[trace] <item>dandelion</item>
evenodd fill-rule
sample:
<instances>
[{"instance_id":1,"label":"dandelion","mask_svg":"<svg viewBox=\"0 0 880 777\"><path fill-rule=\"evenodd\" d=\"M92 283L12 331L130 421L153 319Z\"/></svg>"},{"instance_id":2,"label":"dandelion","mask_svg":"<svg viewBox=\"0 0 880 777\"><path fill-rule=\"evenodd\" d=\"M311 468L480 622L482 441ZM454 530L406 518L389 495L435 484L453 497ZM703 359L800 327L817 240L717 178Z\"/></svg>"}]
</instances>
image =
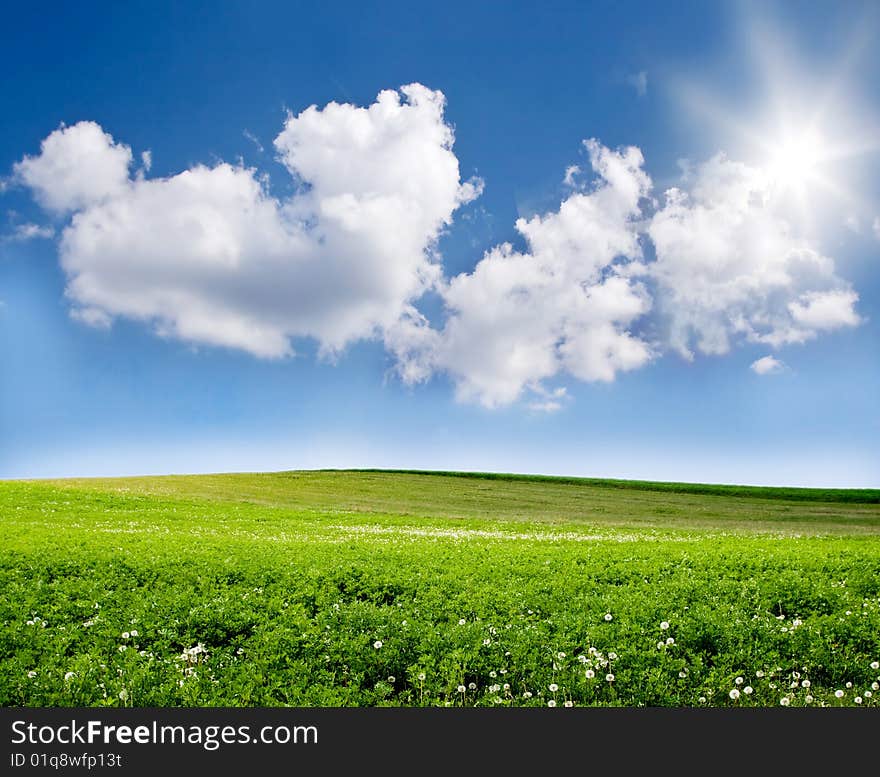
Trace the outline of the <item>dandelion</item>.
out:
<instances>
[{"instance_id":1,"label":"dandelion","mask_svg":"<svg viewBox=\"0 0 880 777\"><path fill-rule=\"evenodd\" d=\"M729 693L729 697L734 700L737 700L740 696L740 692L738 689L734 688Z\"/></svg>"},{"instance_id":2,"label":"dandelion","mask_svg":"<svg viewBox=\"0 0 880 777\"><path fill-rule=\"evenodd\" d=\"M31 626L35 625L33 620L28 620L27 622L26 620L26 625Z\"/></svg>"},{"instance_id":3,"label":"dandelion","mask_svg":"<svg viewBox=\"0 0 880 777\"><path fill-rule=\"evenodd\" d=\"M617 654L614 652L609 652L608 655L608 659L613 661L617 659Z\"/></svg>"},{"instance_id":4,"label":"dandelion","mask_svg":"<svg viewBox=\"0 0 880 777\"><path fill-rule=\"evenodd\" d=\"M426 673L422 672L418 674L417 678L420 682L424 682L426 678Z\"/></svg>"},{"instance_id":5,"label":"dandelion","mask_svg":"<svg viewBox=\"0 0 880 777\"><path fill-rule=\"evenodd\" d=\"M862 704L863 699L859 696L857 696L854 698L854 702L857 704Z\"/></svg>"},{"instance_id":6,"label":"dandelion","mask_svg":"<svg viewBox=\"0 0 880 777\"><path fill-rule=\"evenodd\" d=\"M464 685L460 685L457 687L457 691L462 694L464 694L466 692L466 688Z\"/></svg>"},{"instance_id":7,"label":"dandelion","mask_svg":"<svg viewBox=\"0 0 880 777\"><path fill-rule=\"evenodd\" d=\"M130 635L130 633L126 631L121 634L121 637L124 639L129 639Z\"/></svg>"},{"instance_id":8,"label":"dandelion","mask_svg":"<svg viewBox=\"0 0 880 777\"><path fill-rule=\"evenodd\" d=\"M458 622L458 625L462 626L466 624L466 620L464 618L460 618Z\"/></svg>"},{"instance_id":9,"label":"dandelion","mask_svg":"<svg viewBox=\"0 0 880 777\"><path fill-rule=\"evenodd\" d=\"M844 694L843 690L837 689L834 694L836 698L841 699L839 698L843 698Z\"/></svg>"},{"instance_id":10,"label":"dandelion","mask_svg":"<svg viewBox=\"0 0 880 777\"><path fill-rule=\"evenodd\" d=\"M607 682L612 683L615 679L615 675L611 673L608 673L605 678Z\"/></svg>"},{"instance_id":11,"label":"dandelion","mask_svg":"<svg viewBox=\"0 0 880 777\"><path fill-rule=\"evenodd\" d=\"M27 677L31 679L35 678L37 676L37 672L33 670L27 672Z\"/></svg>"},{"instance_id":12,"label":"dandelion","mask_svg":"<svg viewBox=\"0 0 880 777\"><path fill-rule=\"evenodd\" d=\"M742 685L745 679L741 676L737 676L734 681L736 685Z\"/></svg>"},{"instance_id":13,"label":"dandelion","mask_svg":"<svg viewBox=\"0 0 880 777\"><path fill-rule=\"evenodd\" d=\"M670 637L668 638L667 638L665 643L668 647L675 644L675 642L674 638Z\"/></svg>"},{"instance_id":14,"label":"dandelion","mask_svg":"<svg viewBox=\"0 0 880 777\"><path fill-rule=\"evenodd\" d=\"M490 646L491 644L491 639L489 638L485 638L483 641L483 645L486 646Z\"/></svg>"},{"instance_id":15,"label":"dandelion","mask_svg":"<svg viewBox=\"0 0 880 777\"><path fill-rule=\"evenodd\" d=\"M387 678L388 683L393 684L396 682L396 677L392 675Z\"/></svg>"},{"instance_id":16,"label":"dandelion","mask_svg":"<svg viewBox=\"0 0 880 777\"><path fill-rule=\"evenodd\" d=\"M489 676L492 678L496 678L497 676L497 672L493 670L489 672Z\"/></svg>"},{"instance_id":17,"label":"dandelion","mask_svg":"<svg viewBox=\"0 0 880 777\"><path fill-rule=\"evenodd\" d=\"M808 695L806 696L805 697L805 703L809 704L813 702L813 697L812 695Z\"/></svg>"},{"instance_id":18,"label":"dandelion","mask_svg":"<svg viewBox=\"0 0 880 777\"><path fill-rule=\"evenodd\" d=\"M612 614L610 613L606 613L604 617L604 619L606 622L610 622L613 618Z\"/></svg>"},{"instance_id":19,"label":"dandelion","mask_svg":"<svg viewBox=\"0 0 880 777\"><path fill-rule=\"evenodd\" d=\"M554 700L549 700L547 706L552 708L557 706L557 702Z\"/></svg>"},{"instance_id":20,"label":"dandelion","mask_svg":"<svg viewBox=\"0 0 880 777\"><path fill-rule=\"evenodd\" d=\"M374 649L381 649L383 646L383 642L380 640L376 640L373 644Z\"/></svg>"},{"instance_id":21,"label":"dandelion","mask_svg":"<svg viewBox=\"0 0 880 777\"><path fill-rule=\"evenodd\" d=\"M566 658L566 653L561 651L557 653L557 658L560 660Z\"/></svg>"},{"instance_id":22,"label":"dandelion","mask_svg":"<svg viewBox=\"0 0 880 777\"><path fill-rule=\"evenodd\" d=\"M701 704L705 704L706 702L706 697L702 696L701 695L698 699L698 702Z\"/></svg>"},{"instance_id":23,"label":"dandelion","mask_svg":"<svg viewBox=\"0 0 880 777\"><path fill-rule=\"evenodd\" d=\"M872 661L874 662L871 662L870 667L873 671L874 670L880 669L880 662L876 661Z\"/></svg>"},{"instance_id":24,"label":"dandelion","mask_svg":"<svg viewBox=\"0 0 880 777\"><path fill-rule=\"evenodd\" d=\"M550 691L555 693L558 689L558 685L556 683L552 683L548 686Z\"/></svg>"},{"instance_id":25,"label":"dandelion","mask_svg":"<svg viewBox=\"0 0 880 777\"><path fill-rule=\"evenodd\" d=\"M874 695L873 694L871 690L867 690L863 693L866 698L870 698Z\"/></svg>"},{"instance_id":26,"label":"dandelion","mask_svg":"<svg viewBox=\"0 0 880 777\"><path fill-rule=\"evenodd\" d=\"M139 636L139 632L136 630L132 630L130 633L131 637L135 637Z\"/></svg>"},{"instance_id":27,"label":"dandelion","mask_svg":"<svg viewBox=\"0 0 880 777\"><path fill-rule=\"evenodd\" d=\"M121 653L126 651L127 647L126 645L119 645L118 647L118 651L121 652Z\"/></svg>"},{"instance_id":28,"label":"dandelion","mask_svg":"<svg viewBox=\"0 0 880 777\"><path fill-rule=\"evenodd\" d=\"M660 624L660 628L661 630L665 630L669 629L670 625L667 621L662 621Z\"/></svg>"},{"instance_id":29,"label":"dandelion","mask_svg":"<svg viewBox=\"0 0 880 777\"><path fill-rule=\"evenodd\" d=\"M128 693L126 689L122 689L119 693L119 697L123 702L127 700L128 696Z\"/></svg>"},{"instance_id":30,"label":"dandelion","mask_svg":"<svg viewBox=\"0 0 880 777\"><path fill-rule=\"evenodd\" d=\"M766 675L765 674L762 670L758 670L755 674L757 678L762 678Z\"/></svg>"},{"instance_id":31,"label":"dandelion","mask_svg":"<svg viewBox=\"0 0 880 777\"><path fill-rule=\"evenodd\" d=\"M679 678L684 679L687 677L687 672L682 670L678 674Z\"/></svg>"},{"instance_id":32,"label":"dandelion","mask_svg":"<svg viewBox=\"0 0 880 777\"><path fill-rule=\"evenodd\" d=\"M587 679L593 679L595 676L595 671L591 669L587 669L585 673Z\"/></svg>"},{"instance_id":33,"label":"dandelion","mask_svg":"<svg viewBox=\"0 0 880 777\"><path fill-rule=\"evenodd\" d=\"M475 682L471 682L468 684L468 688L471 690L476 690L477 686Z\"/></svg>"},{"instance_id":34,"label":"dandelion","mask_svg":"<svg viewBox=\"0 0 880 777\"><path fill-rule=\"evenodd\" d=\"M880 684L876 681L874 682L873 682L871 686L872 690L880 690Z\"/></svg>"},{"instance_id":35,"label":"dandelion","mask_svg":"<svg viewBox=\"0 0 880 777\"><path fill-rule=\"evenodd\" d=\"M68 671L64 676L64 680L67 681L71 680L75 676L75 672L71 671Z\"/></svg>"},{"instance_id":36,"label":"dandelion","mask_svg":"<svg viewBox=\"0 0 880 777\"><path fill-rule=\"evenodd\" d=\"M657 646L658 649L662 649L665 645L666 644L662 641L658 641Z\"/></svg>"},{"instance_id":37,"label":"dandelion","mask_svg":"<svg viewBox=\"0 0 880 777\"><path fill-rule=\"evenodd\" d=\"M528 699L532 698L533 694L529 691L525 691L523 694L523 698Z\"/></svg>"},{"instance_id":38,"label":"dandelion","mask_svg":"<svg viewBox=\"0 0 880 777\"><path fill-rule=\"evenodd\" d=\"M490 693L496 693L500 690L500 686L497 684L492 684L494 685L490 685L488 689Z\"/></svg>"},{"instance_id":39,"label":"dandelion","mask_svg":"<svg viewBox=\"0 0 880 777\"><path fill-rule=\"evenodd\" d=\"M564 702L564 707L569 708L573 707L574 705L573 701L569 700L568 700Z\"/></svg>"},{"instance_id":40,"label":"dandelion","mask_svg":"<svg viewBox=\"0 0 880 777\"><path fill-rule=\"evenodd\" d=\"M743 690L743 693L747 695L751 695L753 693L753 689L752 687L747 685Z\"/></svg>"},{"instance_id":41,"label":"dandelion","mask_svg":"<svg viewBox=\"0 0 880 777\"><path fill-rule=\"evenodd\" d=\"M788 707L790 704L790 699L787 697L782 697L780 700L780 705L783 706Z\"/></svg>"},{"instance_id":42,"label":"dandelion","mask_svg":"<svg viewBox=\"0 0 880 777\"><path fill-rule=\"evenodd\" d=\"M503 686L503 690L505 691L509 691L510 689L510 685L509 683L505 683Z\"/></svg>"},{"instance_id":43,"label":"dandelion","mask_svg":"<svg viewBox=\"0 0 880 777\"><path fill-rule=\"evenodd\" d=\"M852 682L848 681L847 683L846 681L846 688L848 689L852 688Z\"/></svg>"}]
</instances>

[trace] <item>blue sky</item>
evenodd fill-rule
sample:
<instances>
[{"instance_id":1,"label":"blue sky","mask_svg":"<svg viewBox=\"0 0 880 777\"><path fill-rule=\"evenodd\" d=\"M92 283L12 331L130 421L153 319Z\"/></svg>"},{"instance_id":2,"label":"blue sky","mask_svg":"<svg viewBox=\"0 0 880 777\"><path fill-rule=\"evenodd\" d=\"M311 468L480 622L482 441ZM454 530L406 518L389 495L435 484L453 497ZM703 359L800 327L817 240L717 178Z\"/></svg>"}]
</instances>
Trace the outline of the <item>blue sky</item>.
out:
<instances>
[{"instance_id":1,"label":"blue sky","mask_svg":"<svg viewBox=\"0 0 880 777\"><path fill-rule=\"evenodd\" d=\"M880 58L871 47L880 19L869 3L730 4L678 3L671 12L657 3L447 4L441 7L272 4L155 3L9 9L0 37L0 97L7 113L0 127L0 478L361 466L490 470L654 479L824 486L880 486L880 99ZM424 91L394 95L380 112L377 94L412 83ZM673 186L686 196L680 203L665 197Z\"/></svg>"}]
</instances>

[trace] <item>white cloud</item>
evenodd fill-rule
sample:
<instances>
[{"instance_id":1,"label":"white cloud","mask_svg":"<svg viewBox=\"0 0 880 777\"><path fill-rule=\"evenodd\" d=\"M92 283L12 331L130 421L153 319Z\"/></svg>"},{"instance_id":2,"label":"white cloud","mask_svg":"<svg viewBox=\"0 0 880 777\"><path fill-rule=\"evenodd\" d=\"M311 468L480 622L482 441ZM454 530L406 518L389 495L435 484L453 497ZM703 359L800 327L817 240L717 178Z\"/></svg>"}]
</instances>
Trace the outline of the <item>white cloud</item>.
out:
<instances>
[{"instance_id":1,"label":"white cloud","mask_svg":"<svg viewBox=\"0 0 880 777\"><path fill-rule=\"evenodd\" d=\"M452 377L458 399L497 408L525 397L530 409L553 412L569 398L553 379L610 382L670 349L691 360L697 354L722 354L744 341L776 347L805 342L824 332L859 324L856 292L836 274L833 260L789 227L763 171L717 156L701 165L683 164L682 189L668 189L661 205L650 199L651 185L639 148L610 149L591 139L585 144L596 181L583 185L577 165L565 169L566 196L557 210L515 222L524 247L503 243L488 249L472 270L447 279L435 246L459 206L480 195L482 181L461 182L443 95L416 84L381 93L369 107L332 103L289 116L273 144L295 185L290 197L274 197L263 174L238 164L199 165L167 177L147 178L153 159L148 151L132 176L132 152L91 121L60 128L44 139L40 153L15 164L14 175L49 211L70 216L59 246L74 318L94 327L108 327L117 316L149 323L160 335L192 343L232 347L269 359L291 355L296 338L314 338L329 357L360 338L381 339L405 383L418 383L441 371ZM421 296L435 290L445 305L445 317L433 326L417 307ZM761 375L783 363L768 355L751 366ZM17 228L30 237L49 237L52 229L29 224Z\"/></svg>"},{"instance_id":2,"label":"white cloud","mask_svg":"<svg viewBox=\"0 0 880 777\"><path fill-rule=\"evenodd\" d=\"M876 238L880 241L880 216L874 218L872 225L872 229Z\"/></svg>"},{"instance_id":3,"label":"white cloud","mask_svg":"<svg viewBox=\"0 0 880 777\"><path fill-rule=\"evenodd\" d=\"M46 225L39 225L34 223L26 222L27 223L16 224L11 233L4 236L4 240L16 242L24 242L36 239L48 239L53 237L55 233L54 229L50 226Z\"/></svg>"},{"instance_id":4,"label":"white cloud","mask_svg":"<svg viewBox=\"0 0 880 777\"><path fill-rule=\"evenodd\" d=\"M647 72L643 70L629 75L626 79L628 85L635 89L636 93L639 97L644 97L647 93L648 83Z\"/></svg>"},{"instance_id":5,"label":"white cloud","mask_svg":"<svg viewBox=\"0 0 880 777\"><path fill-rule=\"evenodd\" d=\"M525 239L529 250L522 254L506 243L489 250L472 272L453 277L442 291L449 315L442 332L429 331L422 321L410 329L404 345L396 348L404 379L416 380L443 369L454 377L458 399L494 407L515 401L528 389L545 398L544 381L564 372L586 381L611 381L619 371L635 369L652 358L649 346L628 331L628 325L648 310L651 302L643 286L618 274L614 260L641 256L635 221L639 214L639 201L650 189L650 179L642 170L642 154L633 147L614 152L593 141L586 142L592 166L601 179L591 191L569 195L556 212L517 221L516 228Z\"/></svg>"},{"instance_id":6,"label":"white cloud","mask_svg":"<svg viewBox=\"0 0 880 777\"><path fill-rule=\"evenodd\" d=\"M833 260L823 255L815 245L793 235L786 221L775 210L771 188L762 172L718 155L693 171L689 194L676 189L667 190L665 204L655 213L647 230L656 250L656 261L641 269L655 281L659 311L668 325L668 344L689 359L695 349L705 354L725 354L738 338L775 347L812 340L820 331L859 323L854 307L858 297L835 272Z\"/></svg>"},{"instance_id":7,"label":"white cloud","mask_svg":"<svg viewBox=\"0 0 880 777\"><path fill-rule=\"evenodd\" d=\"M767 355L756 360L750 365L750 369L759 375L764 375L777 373L782 371L785 367L784 363L778 360L771 355Z\"/></svg>"},{"instance_id":8,"label":"white cloud","mask_svg":"<svg viewBox=\"0 0 880 777\"><path fill-rule=\"evenodd\" d=\"M13 167L16 179L31 189L38 201L49 210L61 213L84 209L115 196L123 195L129 184L129 167L132 161L131 149L127 145L119 144L96 123L87 121L53 131L42 143L40 155L32 157L27 156Z\"/></svg>"},{"instance_id":9,"label":"white cloud","mask_svg":"<svg viewBox=\"0 0 880 777\"><path fill-rule=\"evenodd\" d=\"M314 337L327 355L360 338L381 337L411 313L410 303L442 276L433 251L434 242L456 208L479 193L479 182L461 184L451 128L444 122L444 97L421 86L412 84L398 91L385 91L367 108L331 103L322 109L313 106L288 120L274 143L283 162L299 185L297 193L284 201L271 196L255 170L221 163L213 167L197 166L166 178L129 177L130 152L92 122L55 131L43 144L42 153L16 165L16 174L48 208L76 210L61 239L61 263L68 276L67 292L79 320L104 327L117 315L152 323L159 334L194 343L227 346L270 358L291 354L293 337Z\"/></svg>"},{"instance_id":10,"label":"white cloud","mask_svg":"<svg viewBox=\"0 0 880 777\"><path fill-rule=\"evenodd\" d=\"M149 149L142 152L141 157L143 169L145 172L149 172L152 167L152 153Z\"/></svg>"},{"instance_id":11,"label":"white cloud","mask_svg":"<svg viewBox=\"0 0 880 777\"><path fill-rule=\"evenodd\" d=\"M574 188L576 186L575 177L581 173L581 168L577 165L570 165L565 170L563 181L563 185Z\"/></svg>"}]
</instances>

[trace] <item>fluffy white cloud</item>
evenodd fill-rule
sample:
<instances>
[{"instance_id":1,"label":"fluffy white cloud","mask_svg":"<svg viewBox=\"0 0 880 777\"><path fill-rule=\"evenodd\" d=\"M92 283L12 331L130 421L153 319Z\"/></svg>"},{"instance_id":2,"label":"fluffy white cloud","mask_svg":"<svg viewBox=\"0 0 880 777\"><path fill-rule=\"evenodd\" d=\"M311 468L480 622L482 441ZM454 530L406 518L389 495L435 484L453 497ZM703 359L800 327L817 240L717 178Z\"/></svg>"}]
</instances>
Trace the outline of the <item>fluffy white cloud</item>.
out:
<instances>
[{"instance_id":1,"label":"fluffy white cloud","mask_svg":"<svg viewBox=\"0 0 880 777\"><path fill-rule=\"evenodd\" d=\"M83 209L124 192L129 184L129 170L132 160L131 148L118 143L95 122L85 121L72 126L59 128L42 141L40 155L32 157L28 155L14 166L14 177L32 190L37 200L47 209L61 213Z\"/></svg>"},{"instance_id":2,"label":"fluffy white cloud","mask_svg":"<svg viewBox=\"0 0 880 777\"><path fill-rule=\"evenodd\" d=\"M479 193L479 182L461 184L451 128L444 122L444 95L413 84L398 91L383 91L369 108L331 103L322 109L313 106L288 118L274 145L299 188L285 201L272 196L255 170L222 163L212 167L197 166L166 178L130 177L131 151L89 122L56 131L44 141L40 156L26 158L16 166L16 175L51 210L76 210L61 239L61 263L68 276L67 292L79 320L103 327L117 315L152 323L160 334L191 342L240 348L265 358L291 354L293 337L314 337L328 354L359 338L380 337L411 313L410 303L442 275L431 248L457 207Z\"/></svg>"},{"instance_id":3,"label":"fluffy white cloud","mask_svg":"<svg viewBox=\"0 0 880 777\"><path fill-rule=\"evenodd\" d=\"M543 382L563 372L587 381L612 381L618 371L636 369L651 358L649 345L628 331L628 325L648 310L651 302L643 285L620 275L615 260L641 256L635 219L639 216L639 200L649 192L650 180L641 168L642 154L633 147L614 152L591 140L586 143L593 169L600 179L592 190L572 193L556 212L517 221L516 228L529 246L524 254L506 243L489 250L471 273L455 276L442 291L449 315L441 332L430 331L423 321L414 321L394 345L404 379L419 380L435 369L448 371L455 379L458 398L492 407L512 403L528 388L541 397L547 396Z\"/></svg>"},{"instance_id":4,"label":"fluffy white cloud","mask_svg":"<svg viewBox=\"0 0 880 777\"><path fill-rule=\"evenodd\" d=\"M786 220L775 210L771 185L761 171L718 155L692 172L693 178L689 194L675 188L667 191L665 204L655 213L647 230L656 251L656 260L642 267L644 274L654 280L659 310L667 322L669 345L689 359L695 349L705 354L725 354L738 338L778 347L807 341L825 330L859 323L854 307L859 297L835 274L834 262L807 241L793 235Z\"/></svg>"},{"instance_id":5,"label":"fluffy white cloud","mask_svg":"<svg viewBox=\"0 0 880 777\"><path fill-rule=\"evenodd\" d=\"M767 355L756 360L750 365L750 369L759 375L764 375L777 373L783 370L785 366L784 363L778 360L771 355Z\"/></svg>"},{"instance_id":6,"label":"fluffy white cloud","mask_svg":"<svg viewBox=\"0 0 880 777\"><path fill-rule=\"evenodd\" d=\"M742 340L778 348L859 323L856 292L836 274L833 260L790 229L763 171L718 156L699 166L686 165L683 187L668 190L662 203L649 201L651 186L639 148L608 149L594 140L584 142L596 180L587 186L577 165L565 170L566 196L557 210L515 222L525 248L503 243L487 251L471 271L446 278L435 245L457 208L480 194L480 180L462 183L442 93L415 84L382 93L367 107L333 103L289 116L273 145L296 186L292 196L277 198L257 170L228 164L198 165L168 177L150 178L151 152L141 153L142 167L132 174L132 151L91 121L57 129L43 141L40 153L15 164L13 180L28 187L48 210L69 217L59 247L74 318L91 326L108 327L117 316L150 323L160 335L189 342L237 348L266 359L289 355L296 337L313 337L328 355L361 338L382 339L403 381L414 384L442 371L452 377L458 398L495 408L525 398L532 410L557 411L568 397L554 379L609 382L671 348L690 360L697 353L724 354ZM445 317L433 326L417 306L428 290L437 291L445 306ZM768 355L751 366L760 375L778 370L783 363ZM21 225L21 238L48 236L47 227Z\"/></svg>"}]
</instances>

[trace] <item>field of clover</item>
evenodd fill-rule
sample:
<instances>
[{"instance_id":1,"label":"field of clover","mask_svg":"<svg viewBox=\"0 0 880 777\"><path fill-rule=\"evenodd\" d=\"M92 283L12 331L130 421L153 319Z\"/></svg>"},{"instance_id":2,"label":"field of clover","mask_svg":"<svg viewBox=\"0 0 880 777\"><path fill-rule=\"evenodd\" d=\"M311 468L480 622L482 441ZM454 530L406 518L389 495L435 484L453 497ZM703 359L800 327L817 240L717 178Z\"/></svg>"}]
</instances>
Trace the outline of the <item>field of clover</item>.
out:
<instances>
[{"instance_id":1,"label":"field of clover","mask_svg":"<svg viewBox=\"0 0 880 777\"><path fill-rule=\"evenodd\" d=\"M407 511L311 508L95 486L0 482L0 704L39 706L384 706L828 706L880 705L880 534L867 530L815 534L614 524L605 522L439 517Z\"/></svg>"}]
</instances>

